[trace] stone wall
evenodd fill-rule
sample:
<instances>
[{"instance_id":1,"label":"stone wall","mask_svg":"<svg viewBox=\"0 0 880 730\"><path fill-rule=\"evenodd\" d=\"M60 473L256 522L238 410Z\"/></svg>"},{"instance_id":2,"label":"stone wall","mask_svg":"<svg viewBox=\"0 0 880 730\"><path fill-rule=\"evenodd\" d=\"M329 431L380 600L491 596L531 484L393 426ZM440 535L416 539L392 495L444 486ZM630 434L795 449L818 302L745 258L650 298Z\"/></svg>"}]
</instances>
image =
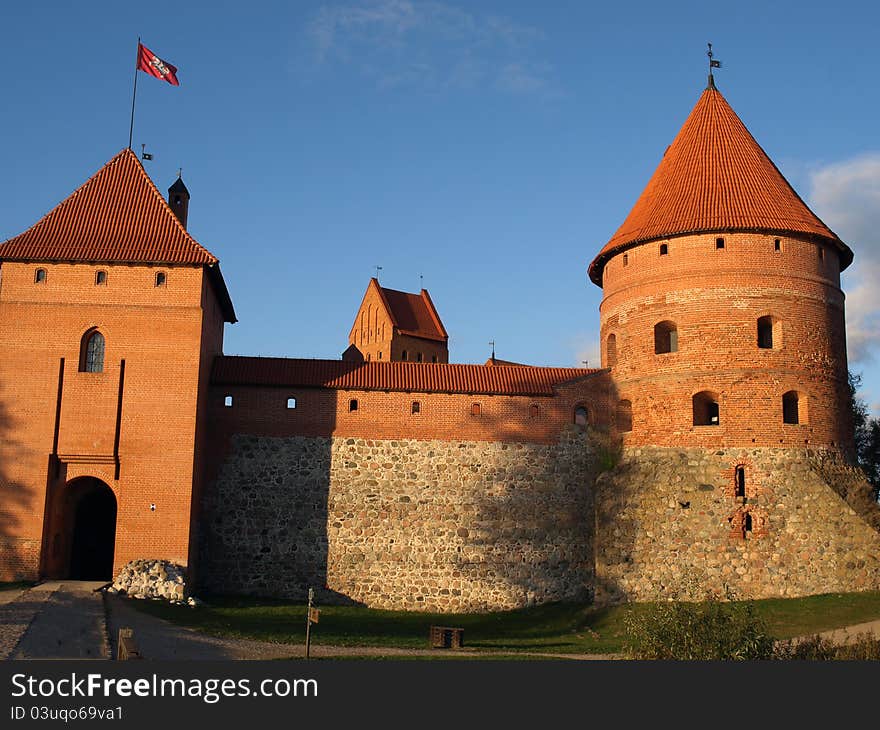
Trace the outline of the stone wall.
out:
<instances>
[{"instance_id":1,"label":"stone wall","mask_svg":"<svg viewBox=\"0 0 880 730\"><path fill-rule=\"evenodd\" d=\"M708 593L749 598L804 595L880 588L880 535L875 528L877 508L863 499L869 488L834 450L766 448L709 450L644 447L626 449L617 468L600 476L596 483L596 601L602 603L680 598L703 598ZM737 468L743 469L745 496L737 496Z\"/></svg>"},{"instance_id":2,"label":"stone wall","mask_svg":"<svg viewBox=\"0 0 880 730\"><path fill-rule=\"evenodd\" d=\"M309 585L318 589L318 601L349 600L380 608L451 612L499 610L559 600L589 600L593 583L592 494L594 451L586 435L569 428L555 444L423 440L234 436L215 484L207 490L204 505L204 534L201 571L203 587L213 591L304 598Z\"/></svg>"}]
</instances>

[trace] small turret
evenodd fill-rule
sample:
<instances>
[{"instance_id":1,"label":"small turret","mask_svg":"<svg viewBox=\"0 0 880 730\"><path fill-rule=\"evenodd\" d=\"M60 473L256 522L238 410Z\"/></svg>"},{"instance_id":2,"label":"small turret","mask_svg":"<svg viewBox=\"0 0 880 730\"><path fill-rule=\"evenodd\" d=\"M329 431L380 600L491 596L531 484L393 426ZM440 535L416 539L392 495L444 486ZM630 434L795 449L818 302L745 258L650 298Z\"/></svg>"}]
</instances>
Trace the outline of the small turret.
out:
<instances>
[{"instance_id":1,"label":"small turret","mask_svg":"<svg viewBox=\"0 0 880 730\"><path fill-rule=\"evenodd\" d=\"M189 191L179 175L177 180L168 190L168 204L184 228L187 226L188 208L190 197Z\"/></svg>"}]
</instances>

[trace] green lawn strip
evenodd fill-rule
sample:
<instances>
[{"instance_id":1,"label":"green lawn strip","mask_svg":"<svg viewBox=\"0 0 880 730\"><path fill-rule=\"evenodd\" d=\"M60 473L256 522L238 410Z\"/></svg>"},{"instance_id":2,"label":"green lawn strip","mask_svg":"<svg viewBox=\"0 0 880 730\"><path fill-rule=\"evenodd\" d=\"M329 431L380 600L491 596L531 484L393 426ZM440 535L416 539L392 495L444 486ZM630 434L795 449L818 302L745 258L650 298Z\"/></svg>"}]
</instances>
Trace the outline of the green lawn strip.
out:
<instances>
[{"instance_id":1,"label":"green lawn strip","mask_svg":"<svg viewBox=\"0 0 880 730\"><path fill-rule=\"evenodd\" d=\"M427 648L429 626L434 625L462 627L466 647L507 653L538 652L557 654L602 654L623 652L627 645L623 620L629 611L647 611L649 603L598 609L581 604L556 603L514 611L479 614L439 614L386 611L360 607L322 606L319 624L313 628L312 641L317 645ZM197 608L170 605L159 601L134 601L132 605L155 616L214 635L286 643L303 643L305 639L305 605L267 599L212 596ZM805 635L880 618L880 592L833 594L794 599L770 599L751 602L757 616L765 620L772 635L777 638Z\"/></svg>"}]
</instances>

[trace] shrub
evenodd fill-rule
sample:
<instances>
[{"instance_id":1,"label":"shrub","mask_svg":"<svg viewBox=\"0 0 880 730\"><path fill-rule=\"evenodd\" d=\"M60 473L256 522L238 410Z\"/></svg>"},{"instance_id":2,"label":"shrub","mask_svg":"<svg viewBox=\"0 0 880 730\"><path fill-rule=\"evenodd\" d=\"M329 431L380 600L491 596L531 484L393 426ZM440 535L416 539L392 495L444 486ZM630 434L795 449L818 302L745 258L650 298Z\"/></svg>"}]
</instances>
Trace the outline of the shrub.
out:
<instances>
[{"instance_id":1,"label":"shrub","mask_svg":"<svg viewBox=\"0 0 880 730\"><path fill-rule=\"evenodd\" d=\"M846 643L838 645L829 639L817 635L804 639L795 639L778 643L774 652L774 658L782 660L880 660L880 639L868 634L857 634Z\"/></svg>"},{"instance_id":2,"label":"shrub","mask_svg":"<svg viewBox=\"0 0 880 730\"><path fill-rule=\"evenodd\" d=\"M773 658L774 643L761 619L755 615L750 604L709 600L701 603L673 602L651 605L643 610L631 612L624 622L632 642L631 653L634 658L676 660L748 660Z\"/></svg>"}]
</instances>

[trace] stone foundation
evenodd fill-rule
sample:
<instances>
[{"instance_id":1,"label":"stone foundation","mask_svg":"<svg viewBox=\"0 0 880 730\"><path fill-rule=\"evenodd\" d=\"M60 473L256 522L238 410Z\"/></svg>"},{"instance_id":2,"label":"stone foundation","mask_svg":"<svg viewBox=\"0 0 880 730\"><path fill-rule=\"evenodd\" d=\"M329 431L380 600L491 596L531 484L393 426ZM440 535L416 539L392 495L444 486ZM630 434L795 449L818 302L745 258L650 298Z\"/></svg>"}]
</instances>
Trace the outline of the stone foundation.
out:
<instances>
[{"instance_id":1,"label":"stone foundation","mask_svg":"<svg viewBox=\"0 0 880 730\"><path fill-rule=\"evenodd\" d=\"M255 437L235 436L217 480L206 497L202 571L205 588L218 592L256 594L303 599L310 585L318 589L318 601L351 601L379 608L450 612L499 610L562 600L589 601L593 582L592 511L593 451L585 434L570 431L553 446L519 443Z\"/></svg>"},{"instance_id":2,"label":"stone foundation","mask_svg":"<svg viewBox=\"0 0 880 730\"><path fill-rule=\"evenodd\" d=\"M596 480L597 518L596 598L599 603L692 598L733 595L742 598L786 597L880 588L880 535L875 528L880 510L865 498L870 488L836 451L773 448L704 450L644 447L627 449L617 467ZM737 496L737 467L744 469L745 496Z\"/></svg>"}]
</instances>

